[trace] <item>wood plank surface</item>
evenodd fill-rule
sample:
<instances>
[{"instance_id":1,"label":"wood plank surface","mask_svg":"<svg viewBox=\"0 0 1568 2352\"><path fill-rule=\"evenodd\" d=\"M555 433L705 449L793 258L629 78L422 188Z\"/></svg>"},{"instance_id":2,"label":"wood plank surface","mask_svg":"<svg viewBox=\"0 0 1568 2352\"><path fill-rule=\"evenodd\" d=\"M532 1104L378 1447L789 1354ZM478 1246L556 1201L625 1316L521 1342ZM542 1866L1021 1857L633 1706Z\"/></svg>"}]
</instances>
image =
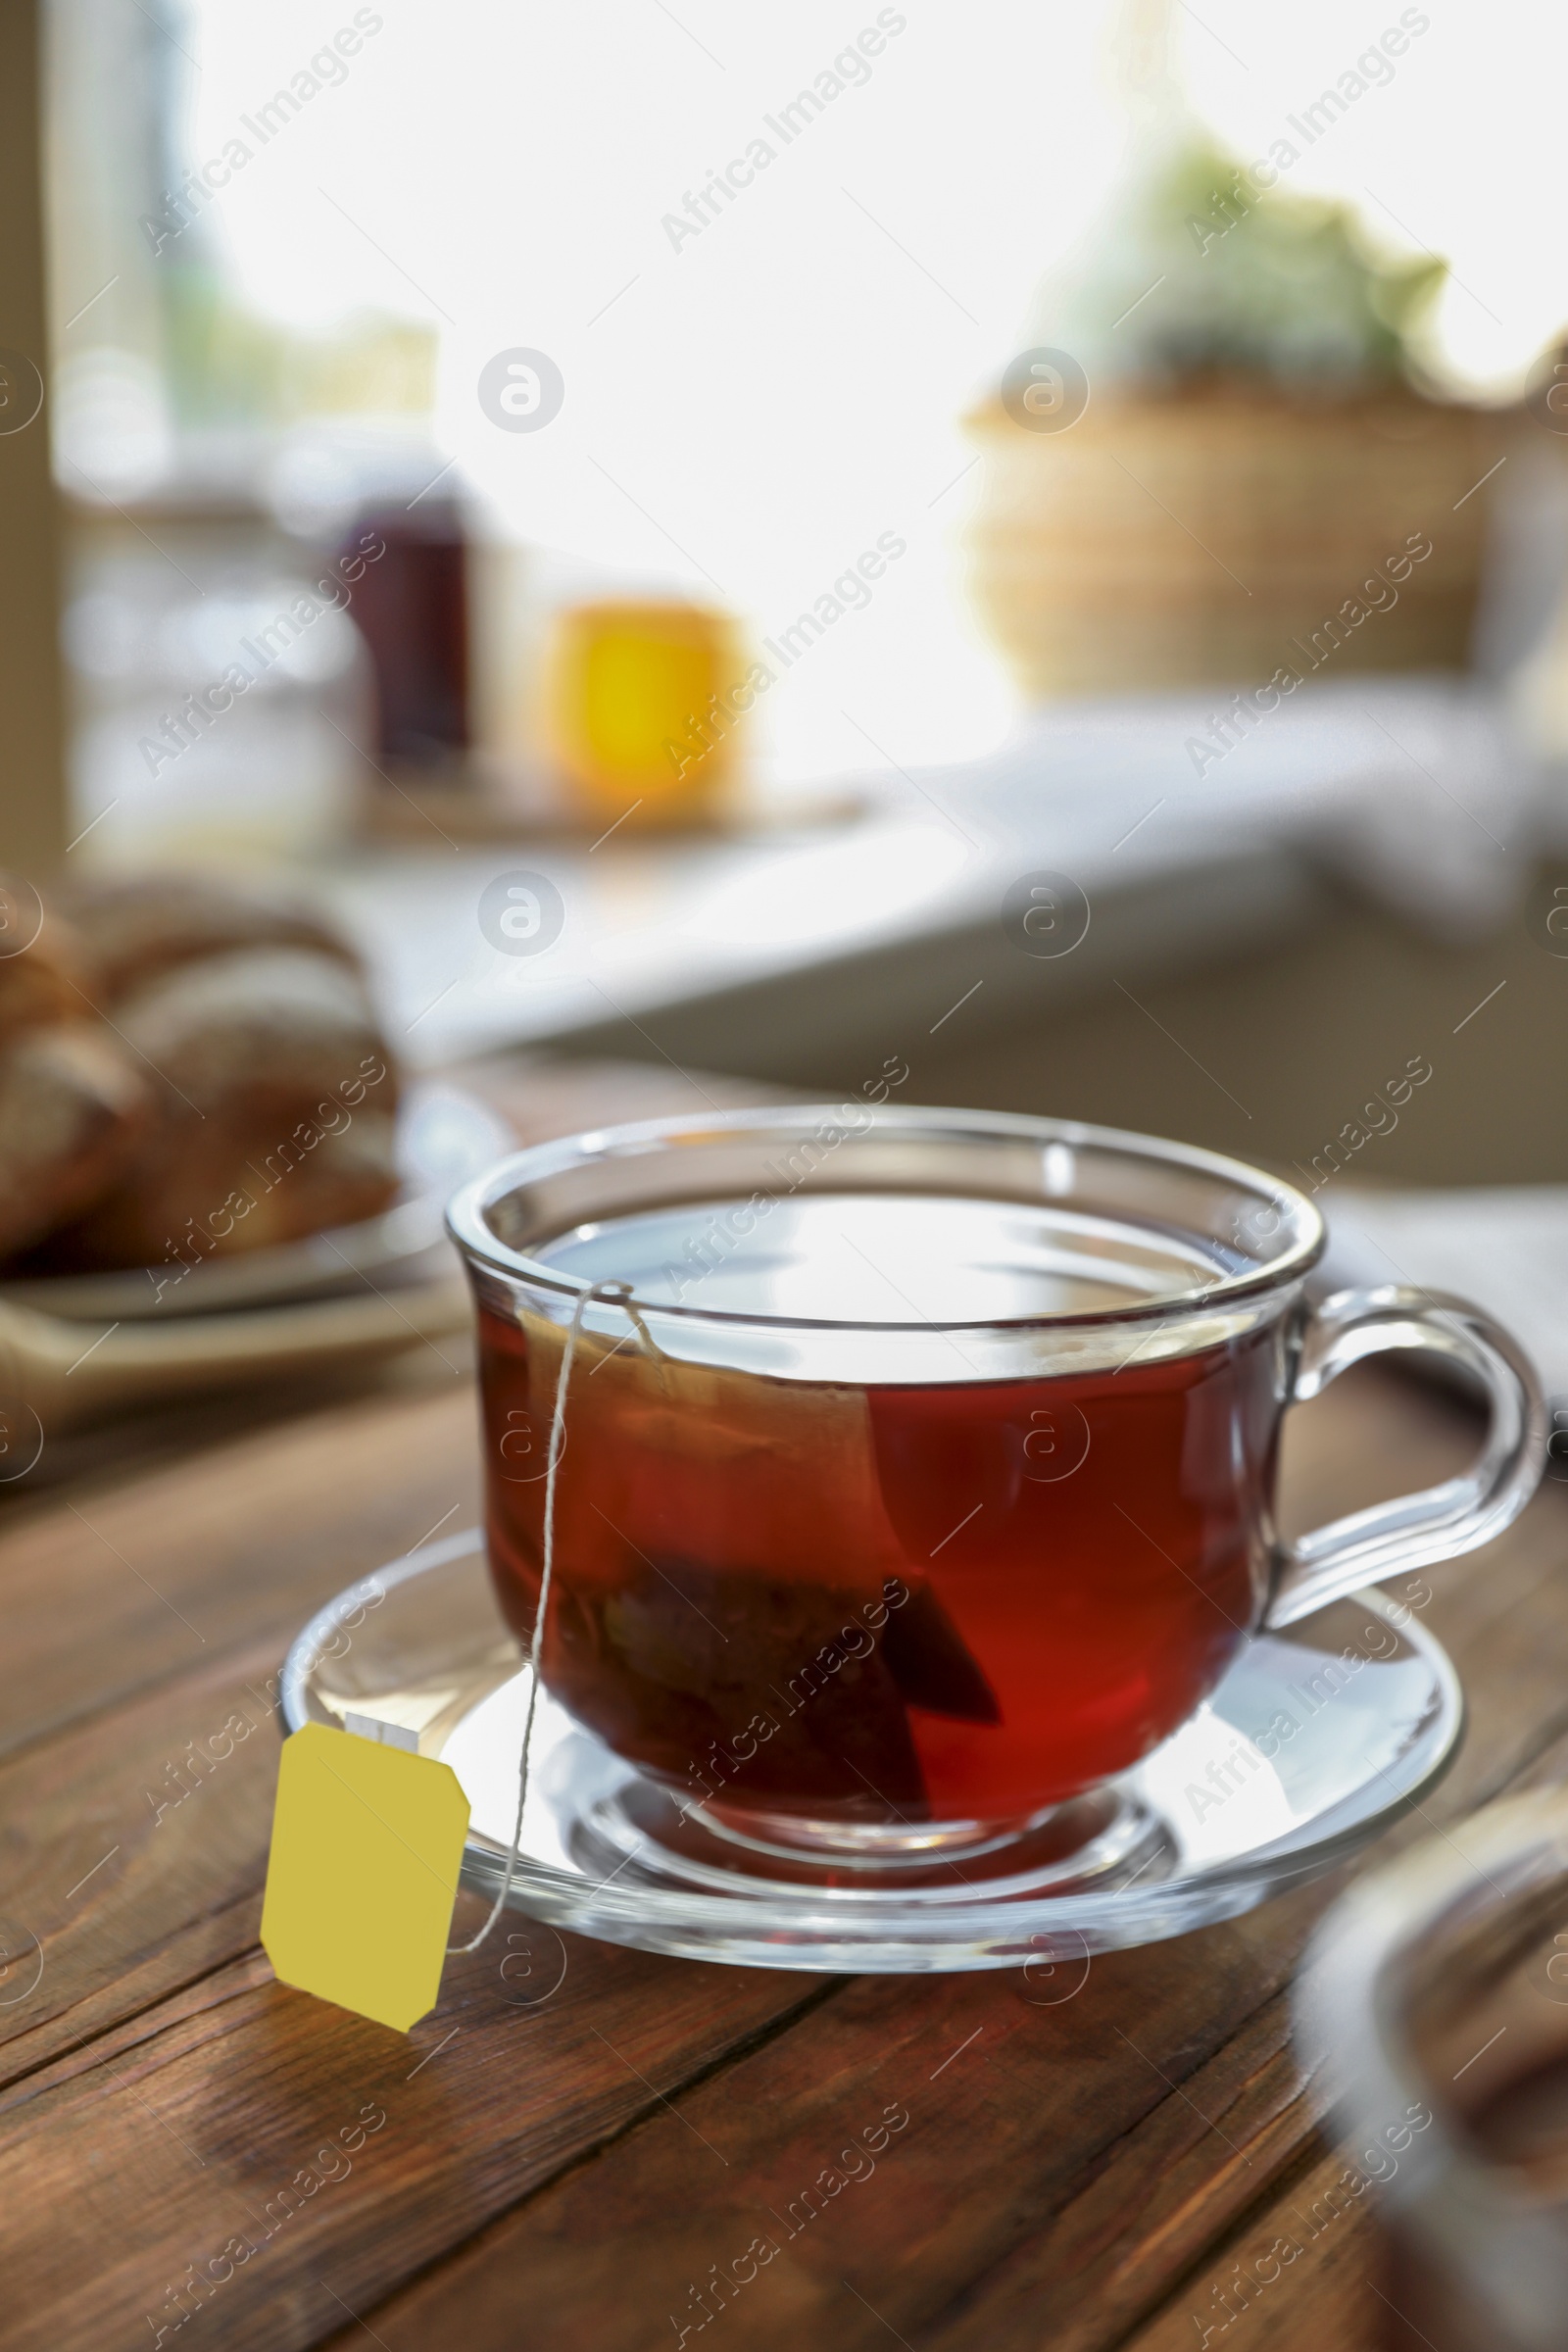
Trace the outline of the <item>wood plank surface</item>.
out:
<instances>
[{"instance_id":1,"label":"wood plank surface","mask_svg":"<svg viewBox=\"0 0 1568 2352\"><path fill-rule=\"evenodd\" d=\"M720 2333L737 2347L914 2345L926 2352L1167 2347L1200 2340L1371 2345L1370 2213L1359 2207L1311 2240L1270 2292L1222 2301L1232 2280L1340 2168L1289 2042L1288 1985L1302 1940L1339 1880L1179 1941L1095 1960L1075 1985L1018 1973L848 1981L661 1960L508 1919L480 1953L450 1963L438 2009L406 2039L275 1985L255 1941L278 1741L270 1683L297 1627L330 1592L476 1510L474 1404L468 1375L428 1364L165 1435L148 1462L113 1433L32 1493L0 1502L0 2344L54 2352L137 2342L289 2347L373 2336L385 2346L648 2348ZM1521 1781L1568 1772L1568 1494L1552 1486L1489 1552L1432 1573L1413 1597L1465 1675L1472 1729L1455 1772L1372 1859ZM1474 1443L1465 1418L1430 1393L1366 1369L1291 1420L1286 1515L1303 1525L1449 1472ZM531 1116L564 1126L615 1115L615 1077L591 1074L533 1089ZM639 1107L693 1107L685 1077L639 1072ZM714 2281L756 2243L766 2260L719 2305Z\"/></svg>"},{"instance_id":2,"label":"wood plank surface","mask_svg":"<svg viewBox=\"0 0 1568 2352\"><path fill-rule=\"evenodd\" d=\"M653 2107L713 2061L811 1999L811 1981L776 1973L689 1966L570 1939L562 1990L536 2011L517 2005L500 1967L509 1947L500 1943L449 1964L439 2007L408 2038L276 1985L259 1952L238 1960L0 2093L0 2211L5 2214L5 2343L20 2352L128 2340L187 2324L178 2340L271 2351L318 2341L341 2319L320 2279L356 2309ZM454 1932L472 1931L484 1907L465 1895ZM722 2159L692 2136L695 2161L719 2169ZM233 2276L212 2280L226 2246Z\"/></svg>"},{"instance_id":3,"label":"wood plank surface","mask_svg":"<svg viewBox=\"0 0 1568 2352\"><path fill-rule=\"evenodd\" d=\"M730 2172L692 2203L680 2128L656 2115L596 2162L532 2199L404 2294L365 2318L393 2352L440 2345L454 2310L463 2312L466 2350L560 2341L629 2352L703 2322L702 2282L760 2238L778 2248L722 2309L724 2336L754 2352L803 2341L870 2348L892 2332L934 2352L1010 2352L1010 2347L1109 2348L1147 2321L1160 2346L1192 2334L1193 2292L1176 2317L1179 2285L1286 2180L1321 2159L1317 2108L1291 2053L1286 1987L1305 1936L1348 1871L1223 1927L1158 1946L1096 1959L1070 2000L1043 2000L1022 1975L858 1982L766 2047L715 2072L682 2112L728 2155ZM1423 1618L1461 1660L1473 1709L1466 1746L1446 1783L1377 1852L1426 1835L1530 1773L1568 1721L1568 1497L1549 1488L1499 1544L1430 1575ZM1463 1418L1422 1392L1371 1372L1348 1378L1297 1422L1288 1469L1288 1516L1310 1522L1447 1472L1471 1443ZM852 2138L888 2099L906 2104L911 2121L869 2177L843 2187L808 2224L789 2229L791 2204L824 2170L858 2171ZM1365 2236L1348 2221L1292 2284L1293 2310L1319 2270L1339 2310L1348 2246L1365 2272Z\"/></svg>"}]
</instances>

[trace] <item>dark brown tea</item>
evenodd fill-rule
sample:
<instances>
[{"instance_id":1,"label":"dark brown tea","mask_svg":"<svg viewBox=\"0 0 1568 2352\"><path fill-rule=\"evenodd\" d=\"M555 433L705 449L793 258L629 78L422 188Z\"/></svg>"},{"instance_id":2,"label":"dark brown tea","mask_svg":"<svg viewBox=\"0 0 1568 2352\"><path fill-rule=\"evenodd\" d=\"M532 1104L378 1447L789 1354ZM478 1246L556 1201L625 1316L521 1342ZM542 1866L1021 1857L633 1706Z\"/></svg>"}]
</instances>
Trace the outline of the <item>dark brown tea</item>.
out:
<instances>
[{"instance_id":1,"label":"dark brown tea","mask_svg":"<svg viewBox=\"0 0 1568 2352\"><path fill-rule=\"evenodd\" d=\"M1488 2233L1500 2230L1494 2212L1479 2216L1469 2245L1454 2236L1451 2224L1423 2231L1395 2204L1377 2208L1382 2225L1377 2264L1381 2297L1379 2344L1392 2352L1525 2352L1525 2347L1568 2347L1568 2291L1564 2285L1568 2236L1568 2058L1548 2057L1524 2073L1488 2087L1480 2100L1464 2101L1460 2122L1471 2152L1489 2162L1510 2190L1528 2200L1536 2228L1556 2244L1544 2263L1539 2237L1527 2268L1516 2246L1511 2256L1517 2282L1535 2305L1535 2328L1526 2333L1509 2326L1493 2307L1474 2254Z\"/></svg>"},{"instance_id":2,"label":"dark brown tea","mask_svg":"<svg viewBox=\"0 0 1568 2352\"><path fill-rule=\"evenodd\" d=\"M814 1198L694 1280L677 1243L712 1222L712 1204L586 1227L538 1253L583 1281L624 1276L641 1301L676 1300L710 1310L881 1322L881 1338L859 1338L856 1379L783 1378L676 1356L628 1320L620 1341L586 1334L574 1358L557 1484L554 1581L542 1666L552 1693L617 1751L693 1799L724 1809L866 1825L1017 1821L1127 1768L1166 1738L1209 1691L1255 1621L1269 1539L1281 1376L1272 1327L1191 1355L1140 1361L1138 1326L1102 1369L1029 1379L976 1378L956 1333L950 1380L899 1381L903 1325L949 1318L959 1296L972 1317L1074 1310L1194 1291L1221 1269L1180 1245L1102 1227L1062 1236L1066 1219L1011 1205L860 1196ZM558 1324L482 1313L491 1564L510 1622L528 1639L539 1587L548 1438L564 1337Z\"/></svg>"}]
</instances>

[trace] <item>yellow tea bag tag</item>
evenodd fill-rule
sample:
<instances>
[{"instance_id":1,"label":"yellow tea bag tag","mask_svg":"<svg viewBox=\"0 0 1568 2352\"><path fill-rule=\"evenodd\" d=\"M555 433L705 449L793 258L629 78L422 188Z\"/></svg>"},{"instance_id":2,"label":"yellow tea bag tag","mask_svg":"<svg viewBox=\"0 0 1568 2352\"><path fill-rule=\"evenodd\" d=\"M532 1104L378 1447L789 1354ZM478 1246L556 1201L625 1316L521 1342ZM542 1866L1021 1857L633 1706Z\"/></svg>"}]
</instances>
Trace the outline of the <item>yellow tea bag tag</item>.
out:
<instances>
[{"instance_id":1,"label":"yellow tea bag tag","mask_svg":"<svg viewBox=\"0 0 1568 2352\"><path fill-rule=\"evenodd\" d=\"M283 1743L261 1932L262 1943L280 1982L405 2033L436 2003L469 1817L468 1803L450 1766L403 1747L312 1722Z\"/></svg>"}]
</instances>

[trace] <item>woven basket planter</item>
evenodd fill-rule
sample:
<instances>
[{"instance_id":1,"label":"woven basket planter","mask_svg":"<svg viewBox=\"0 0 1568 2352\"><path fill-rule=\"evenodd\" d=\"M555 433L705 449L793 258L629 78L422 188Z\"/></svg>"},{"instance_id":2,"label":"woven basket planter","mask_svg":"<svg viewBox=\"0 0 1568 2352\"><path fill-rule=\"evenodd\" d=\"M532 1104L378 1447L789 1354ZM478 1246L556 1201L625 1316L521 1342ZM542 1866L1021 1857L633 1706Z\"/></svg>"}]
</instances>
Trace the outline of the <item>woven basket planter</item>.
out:
<instances>
[{"instance_id":1,"label":"woven basket planter","mask_svg":"<svg viewBox=\"0 0 1568 2352\"><path fill-rule=\"evenodd\" d=\"M1129 395L1097 401L1071 429L1051 434L1020 428L998 402L968 420L987 455L986 482L971 538L973 595L989 629L1031 698L1209 683L1249 684L1288 663L1302 675L1316 663L1325 672L1463 667L1479 589L1487 493L1475 489L1503 447L1494 416L1395 390L1348 402L1312 404L1264 391L1208 388L1163 397ZM1425 540L1432 552L1391 580L1388 562ZM1366 617L1329 633L1324 624L1355 598Z\"/></svg>"}]
</instances>

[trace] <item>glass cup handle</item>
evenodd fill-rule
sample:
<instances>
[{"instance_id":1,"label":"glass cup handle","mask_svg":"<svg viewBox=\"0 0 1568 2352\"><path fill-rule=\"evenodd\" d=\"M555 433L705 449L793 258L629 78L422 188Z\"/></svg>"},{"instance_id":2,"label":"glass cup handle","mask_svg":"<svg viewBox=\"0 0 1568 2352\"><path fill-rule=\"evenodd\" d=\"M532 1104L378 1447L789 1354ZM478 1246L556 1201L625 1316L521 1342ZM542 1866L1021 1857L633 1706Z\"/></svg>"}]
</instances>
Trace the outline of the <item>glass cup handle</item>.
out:
<instances>
[{"instance_id":1,"label":"glass cup handle","mask_svg":"<svg viewBox=\"0 0 1568 2352\"><path fill-rule=\"evenodd\" d=\"M1441 1355L1476 1376L1486 1393L1491 1419L1485 1444L1473 1465L1458 1477L1338 1519L1277 1549L1275 1575L1262 1625L1274 1631L1359 1588L1456 1556L1492 1541L1519 1515L1540 1481L1544 1464L1546 1414L1535 1369L1510 1337L1479 1309L1458 1298L1400 1286L1340 1292L1308 1314L1290 1402L1310 1400L1349 1365L1387 1349L1421 1349Z\"/></svg>"}]
</instances>

